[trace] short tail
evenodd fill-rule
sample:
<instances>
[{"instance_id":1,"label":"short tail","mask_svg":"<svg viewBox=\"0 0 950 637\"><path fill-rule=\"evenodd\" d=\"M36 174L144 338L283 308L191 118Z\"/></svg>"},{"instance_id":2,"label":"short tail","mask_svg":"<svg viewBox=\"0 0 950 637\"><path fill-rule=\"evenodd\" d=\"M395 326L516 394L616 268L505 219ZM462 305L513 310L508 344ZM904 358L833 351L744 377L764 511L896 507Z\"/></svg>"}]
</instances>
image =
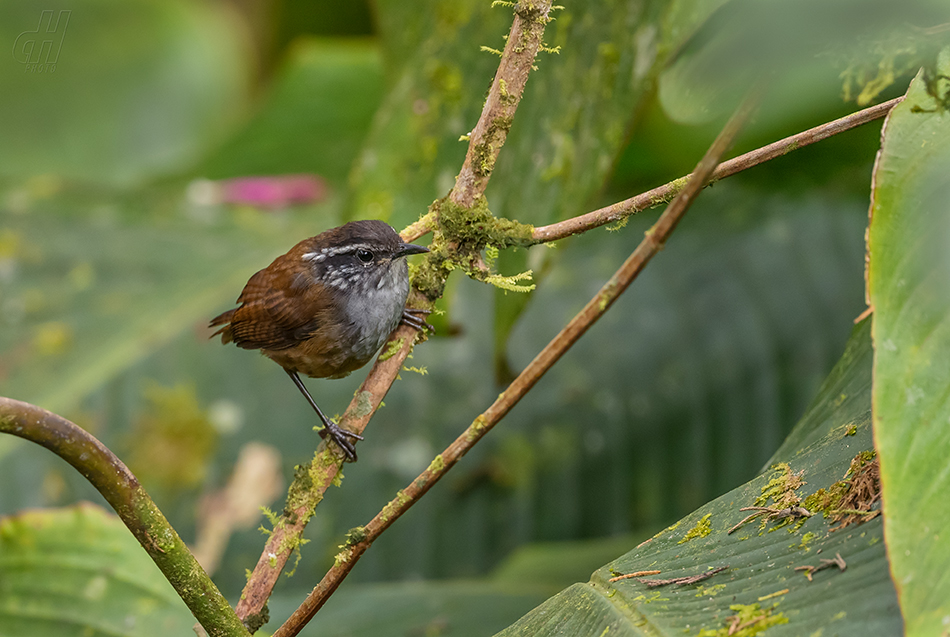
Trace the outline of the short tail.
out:
<instances>
[{"instance_id":1,"label":"short tail","mask_svg":"<svg viewBox=\"0 0 950 637\"><path fill-rule=\"evenodd\" d=\"M220 334L222 343L225 344L229 343L233 341L233 335L230 323L234 314L237 309L232 309L221 314L212 319L209 323L209 327L223 326L211 335L212 338Z\"/></svg>"}]
</instances>

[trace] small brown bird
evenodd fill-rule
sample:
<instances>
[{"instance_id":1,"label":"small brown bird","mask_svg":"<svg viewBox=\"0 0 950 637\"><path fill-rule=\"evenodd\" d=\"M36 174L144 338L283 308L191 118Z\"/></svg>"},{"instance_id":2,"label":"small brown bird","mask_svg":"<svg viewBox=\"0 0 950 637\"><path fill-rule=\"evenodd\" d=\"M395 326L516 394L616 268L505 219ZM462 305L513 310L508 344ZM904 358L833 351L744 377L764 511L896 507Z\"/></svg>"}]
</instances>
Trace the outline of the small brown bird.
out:
<instances>
[{"instance_id":1,"label":"small brown bird","mask_svg":"<svg viewBox=\"0 0 950 637\"><path fill-rule=\"evenodd\" d=\"M237 301L238 307L221 314L210 321L212 327L221 326L213 335L221 334L222 343L233 342L243 349L258 349L285 369L323 423L322 437L329 435L352 462L357 458L352 440L363 438L338 426L323 414L301 380L298 373L317 378L341 378L365 365L386 341L401 321L420 330L430 326L424 321L427 311L405 309L409 288L407 263L403 257L429 251L425 247L405 243L392 227L381 221L367 220L351 222L302 241L251 277Z\"/></svg>"}]
</instances>

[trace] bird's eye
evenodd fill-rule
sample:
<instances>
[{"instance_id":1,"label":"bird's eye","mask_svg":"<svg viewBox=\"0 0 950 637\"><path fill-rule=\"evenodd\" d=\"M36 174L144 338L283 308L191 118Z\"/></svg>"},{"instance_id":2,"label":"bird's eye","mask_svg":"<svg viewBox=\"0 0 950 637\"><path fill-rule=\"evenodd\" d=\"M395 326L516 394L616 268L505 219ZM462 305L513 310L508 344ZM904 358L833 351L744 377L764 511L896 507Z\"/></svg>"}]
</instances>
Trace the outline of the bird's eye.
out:
<instances>
[{"instance_id":1,"label":"bird's eye","mask_svg":"<svg viewBox=\"0 0 950 637\"><path fill-rule=\"evenodd\" d=\"M363 249L359 249L356 253L357 258L364 263L368 263L372 261L374 257L373 253L371 251Z\"/></svg>"}]
</instances>

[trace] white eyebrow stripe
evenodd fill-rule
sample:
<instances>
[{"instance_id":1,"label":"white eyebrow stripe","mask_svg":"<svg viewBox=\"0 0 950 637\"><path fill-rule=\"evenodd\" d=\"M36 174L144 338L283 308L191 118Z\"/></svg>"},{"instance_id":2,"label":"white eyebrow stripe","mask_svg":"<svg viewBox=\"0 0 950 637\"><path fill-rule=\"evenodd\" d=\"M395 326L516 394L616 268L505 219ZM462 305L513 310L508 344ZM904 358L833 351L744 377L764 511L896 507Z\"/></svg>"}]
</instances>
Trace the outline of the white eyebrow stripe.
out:
<instances>
[{"instance_id":1,"label":"white eyebrow stripe","mask_svg":"<svg viewBox=\"0 0 950 637\"><path fill-rule=\"evenodd\" d=\"M302 255L303 261L310 261L321 262L332 256L349 253L364 249L369 249L369 244L361 243L359 244L352 244L341 246L324 248L319 251L308 252Z\"/></svg>"}]
</instances>

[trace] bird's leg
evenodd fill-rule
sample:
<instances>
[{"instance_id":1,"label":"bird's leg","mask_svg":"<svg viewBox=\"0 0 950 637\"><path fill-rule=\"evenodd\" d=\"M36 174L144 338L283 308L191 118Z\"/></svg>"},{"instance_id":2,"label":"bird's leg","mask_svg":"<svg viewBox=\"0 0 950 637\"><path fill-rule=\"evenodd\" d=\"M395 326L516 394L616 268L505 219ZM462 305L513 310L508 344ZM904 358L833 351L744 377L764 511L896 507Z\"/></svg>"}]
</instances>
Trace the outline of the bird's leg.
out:
<instances>
[{"instance_id":1,"label":"bird's leg","mask_svg":"<svg viewBox=\"0 0 950 637\"><path fill-rule=\"evenodd\" d=\"M400 322L413 328L420 332L427 331L435 334L435 328L426 321L426 317L433 310L417 308L404 308Z\"/></svg>"},{"instance_id":2,"label":"bird's leg","mask_svg":"<svg viewBox=\"0 0 950 637\"><path fill-rule=\"evenodd\" d=\"M353 442L347 438L363 440L362 436L354 432L342 428L327 418L317 405L297 373L288 369L284 369L315 411L325 427L319 433L322 438L330 437L343 451L349 461L354 462L358 459Z\"/></svg>"}]
</instances>

